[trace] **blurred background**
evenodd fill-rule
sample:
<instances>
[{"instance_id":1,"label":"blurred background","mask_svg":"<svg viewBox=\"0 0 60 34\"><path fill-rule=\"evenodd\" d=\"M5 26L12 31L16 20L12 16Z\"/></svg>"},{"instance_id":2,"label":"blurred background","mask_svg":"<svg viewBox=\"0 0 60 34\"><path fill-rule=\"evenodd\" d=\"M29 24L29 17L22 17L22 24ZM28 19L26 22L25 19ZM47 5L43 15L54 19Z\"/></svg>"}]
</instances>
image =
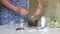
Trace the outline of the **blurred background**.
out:
<instances>
[{"instance_id":1,"label":"blurred background","mask_svg":"<svg viewBox=\"0 0 60 34\"><path fill-rule=\"evenodd\" d=\"M9 29L9 25L8 28L6 26L0 26L0 34L20 34L21 33L21 34L28 34L29 33L29 34L37 34L38 33L38 34L59 34L60 33L60 0L42 0L42 6L43 6L42 13L37 18L40 19L42 13L45 13L45 15L46 17L50 18L49 23L52 23L52 24L50 24L52 28L49 29L50 30L45 32L44 29L43 30L39 30L39 32L34 30L34 31L26 32L26 31L23 31L22 32L20 30L19 31L17 31L14 28L13 29ZM29 11L30 11L30 15L32 15L35 10L37 6L37 4L35 0L29 0ZM17 27L20 27L20 24ZM57 27L55 28L55 27ZM1 6L0 6L1 7ZM13 27L13 26L12 26ZM15 27L15 26L14 26ZM35 31L35 32L34 32Z\"/></svg>"}]
</instances>

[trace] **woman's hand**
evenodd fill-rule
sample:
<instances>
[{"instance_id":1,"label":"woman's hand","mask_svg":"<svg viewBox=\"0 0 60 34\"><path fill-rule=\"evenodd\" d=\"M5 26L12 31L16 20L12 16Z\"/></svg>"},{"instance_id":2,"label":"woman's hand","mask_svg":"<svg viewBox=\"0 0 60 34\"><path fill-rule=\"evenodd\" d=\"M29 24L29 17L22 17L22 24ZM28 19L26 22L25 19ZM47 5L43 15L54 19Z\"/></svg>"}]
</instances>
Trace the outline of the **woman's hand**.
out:
<instances>
[{"instance_id":1,"label":"woman's hand","mask_svg":"<svg viewBox=\"0 0 60 34\"><path fill-rule=\"evenodd\" d=\"M28 11L22 8L17 8L15 12L19 13L21 15L27 15L28 13Z\"/></svg>"},{"instance_id":2,"label":"woman's hand","mask_svg":"<svg viewBox=\"0 0 60 34\"><path fill-rule=\"evenodd\" d=\"M37 7L34 13L32 14L35 16L37 16L41 13L42 9L42 0L36 0L38 5L37 6Z\"/></svg>"},{"instance_id":3,"label":"woman's hand","mask_svg":"<svg viewBox=\"0 0 60 34\"><path fill-rule=\"evenodd\" d=\"M28 13L28 11L22 8L19 10L20 15L27 15Z\"/></svg>"},{"instance_id":4,"label":"woman's hand","mask_svg":"<svg viewBox=\"0 0 60 34\"><path fill-rule=\"evenodd\" d=\"M32 15L37 16L41 13L41 9L37 8L34 13L34 14Z\"/></svg>"}]
</instances>

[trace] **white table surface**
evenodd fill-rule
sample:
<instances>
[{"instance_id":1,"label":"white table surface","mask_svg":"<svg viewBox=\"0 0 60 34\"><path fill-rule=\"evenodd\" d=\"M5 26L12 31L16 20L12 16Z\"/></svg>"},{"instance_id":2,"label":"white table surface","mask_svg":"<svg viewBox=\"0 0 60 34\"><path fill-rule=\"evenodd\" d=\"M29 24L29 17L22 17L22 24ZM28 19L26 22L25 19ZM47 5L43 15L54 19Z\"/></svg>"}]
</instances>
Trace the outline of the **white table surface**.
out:
<instances>
[{"instance_id":1,"label":"white table surface","mask_svg":"<svg viewBox=\"0 0 60 34\"><path fill-rule=\"evenodd\" d=\"M42 32L40 28L40 31L34 31L28 32L30 31L25 31L19 32L21 31L17 31L14 29L10 29L6 26L0 26L0 34L60 34L60 28L50 28L49 31L44 32L43 30Z\"/></svg>"}]
</instances>

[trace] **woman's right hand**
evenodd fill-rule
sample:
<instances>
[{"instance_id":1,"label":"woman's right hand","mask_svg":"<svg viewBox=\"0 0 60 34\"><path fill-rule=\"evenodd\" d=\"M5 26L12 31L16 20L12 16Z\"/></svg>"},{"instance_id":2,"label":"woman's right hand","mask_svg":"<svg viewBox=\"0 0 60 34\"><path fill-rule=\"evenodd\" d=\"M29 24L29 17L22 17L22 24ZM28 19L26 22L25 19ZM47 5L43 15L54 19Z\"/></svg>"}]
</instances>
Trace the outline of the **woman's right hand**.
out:
<instances>
[{"instance_id":1,"label":"woman's right hand","mask_svg":"<svg viewBox=\"0 0 60 34\"><path fill-rule=\"evenodd\" d=\"M27 15L28 13L28 11L22 8L18 8L14 10L16 11L15 12L19 13L21 15Z\"/></svg>"}]
</instances>

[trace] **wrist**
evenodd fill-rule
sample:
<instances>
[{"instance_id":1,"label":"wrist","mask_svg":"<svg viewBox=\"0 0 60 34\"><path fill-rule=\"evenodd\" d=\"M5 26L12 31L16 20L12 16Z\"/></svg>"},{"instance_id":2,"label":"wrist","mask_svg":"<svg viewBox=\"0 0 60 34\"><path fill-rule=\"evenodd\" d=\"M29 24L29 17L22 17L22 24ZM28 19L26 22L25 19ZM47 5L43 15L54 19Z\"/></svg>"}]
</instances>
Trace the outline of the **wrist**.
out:
<instances>
[{"instance_id":1,"label":"wrist","mask_svg":"<svg viewBox=\"0 0 60 34\"><path fill-rule=\"evenodd\" d=\"M37 8L42 9L43 8L41 4L38 4Z\"/></svg>"}]
</instances>

